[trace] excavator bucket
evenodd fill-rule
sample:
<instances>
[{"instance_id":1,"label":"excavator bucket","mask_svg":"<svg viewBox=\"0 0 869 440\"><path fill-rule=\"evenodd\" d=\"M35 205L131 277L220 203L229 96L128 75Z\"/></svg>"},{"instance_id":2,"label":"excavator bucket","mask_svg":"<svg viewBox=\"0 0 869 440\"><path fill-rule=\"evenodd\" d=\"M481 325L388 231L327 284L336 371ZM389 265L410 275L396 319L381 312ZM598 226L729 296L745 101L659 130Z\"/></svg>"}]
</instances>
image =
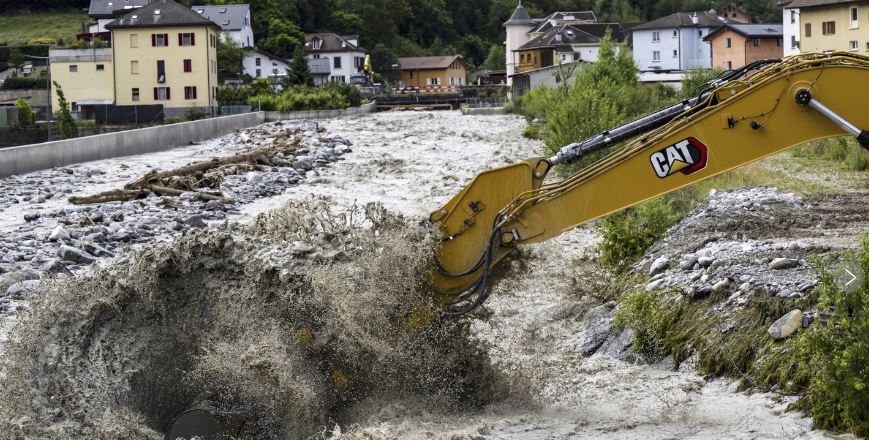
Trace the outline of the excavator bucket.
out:
<instances>
[{"instance_id":1,"label":"excavator bucket","mask_svg":"<svg viewBox=\"0 0 869 440\"><path fill-rule=\"evenodd\" d=\"M444 238L438 254L438 270L432 277L432 284L439 294L440 301L447 301L474 285L483 272L484 267L483 260L491 241L491 234L498 221L500 211L522 194L540 187L550 167L549 163L545 158L537 157L514 164L486 171L475 177L468 185L441 208L431 214L430 218L438 227ZM506 256L507 250L503 249L494 258L495 262Z\"/></svg>"}]
</instances>

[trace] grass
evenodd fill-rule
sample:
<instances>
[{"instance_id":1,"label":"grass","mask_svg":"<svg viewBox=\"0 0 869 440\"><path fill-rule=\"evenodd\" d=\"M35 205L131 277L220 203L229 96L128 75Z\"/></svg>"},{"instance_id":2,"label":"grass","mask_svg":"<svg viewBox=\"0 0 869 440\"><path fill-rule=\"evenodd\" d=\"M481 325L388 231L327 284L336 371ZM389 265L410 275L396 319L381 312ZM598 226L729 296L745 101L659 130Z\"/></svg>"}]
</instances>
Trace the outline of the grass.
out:
<instances>
[{"instance_id":1,"label":"grass","mask_svg":"<svg viewBox=\"0 0 869 440\"><path fill-rule=\"evenodd\" d=\"M35 39L44 38L51 38L56 41L63 40L66 44L75 40L75 35L82 32L82 24L90 23L90 19L84 11L74 10L64 10L62 11L4 14L0 15L0 44L7 44L12 45L25 44Z\"/></svg>"}]
</instances>

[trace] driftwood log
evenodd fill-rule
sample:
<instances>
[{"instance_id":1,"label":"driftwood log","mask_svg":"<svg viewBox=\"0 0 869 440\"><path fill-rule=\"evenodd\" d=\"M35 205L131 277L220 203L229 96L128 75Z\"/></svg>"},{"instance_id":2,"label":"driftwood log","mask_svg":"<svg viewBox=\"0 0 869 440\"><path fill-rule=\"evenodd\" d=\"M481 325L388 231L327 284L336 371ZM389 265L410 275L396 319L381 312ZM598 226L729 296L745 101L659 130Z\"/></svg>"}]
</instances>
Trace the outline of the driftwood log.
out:
<instances>
[{"instance_id":1,"label":"driftwood log","mask_svg":"<svg viewBox=\"0 0 869 440\"><path fill-rule=\"evenodd\" d=\"M281 136L277 136L272 144L256 148L230 156L218 157L196 162L177 168L164 171L152 170L141 177L127 184L123 188L100 193L89 196L74 196L69 198L69 202L76 205L95 204L119 201L128 201L144 198L153 193L162 196L180 196L186 193L192 193L201 200L217 200L227 204L235 203L232 199L225 197L220 192L209 192L205 189L215 190L219 188L224 176L255 170L262 170L273 163L273 158L280 154L287 156L296 154L299 149L300 138L297 131ZM293 162L284 160L283 166L292 166Z\"/></svg>"}]
</instances>

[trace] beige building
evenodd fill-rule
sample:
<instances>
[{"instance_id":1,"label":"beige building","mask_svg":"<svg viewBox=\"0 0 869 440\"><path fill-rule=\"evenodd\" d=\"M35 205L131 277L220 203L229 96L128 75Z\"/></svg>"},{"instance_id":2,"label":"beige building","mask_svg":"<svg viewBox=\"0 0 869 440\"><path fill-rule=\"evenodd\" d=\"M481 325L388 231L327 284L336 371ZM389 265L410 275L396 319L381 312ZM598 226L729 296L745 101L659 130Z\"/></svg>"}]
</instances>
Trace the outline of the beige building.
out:
<instances>
[{"instance_id":1,"label":"beige building","mask_svg":"<svg viewBox=\"0 0 869 440\"><path fill-rule=\"evenodd\" d=\"M399 58L399 64L401 68L401 80L403 87L417 89L421 92L429 92L433 93L445 91L458 91L458 87L466 85L466 67L461 55L453 55L451 56L416 57Z\"/></svg>"},{"instance_id":2,"label":"beige building","mask_svg":"<svg viewBox=\"0 0 869 440\"><path fill-rule=\"evenodd\" d=\"M190 109L200 109L210 113L216 108L217 72L217 61L216 50L220 29L216 24L201 15L170 0L156 0L148 5L135 10L106 25L111 32L114 67L114 94L117 105L163 104L166 116L178 115Z\"/></svg>"},{"instance_id":3,"label":"beige building","mask_svg":"<svg viewBox=\"0 0 869 440\"><path fill-rule=\"evenodd\" d=\"M69 103L71 111L78 112L83 105L91 105L110 104L114 103L114 73L111 48L91 48L87 49L52 49L50 53L51 73L52 81L60 84L66 99ZM58 97L56 87L52 84L53 109L56 111L59 107Z\"/></svg>"},{"instance_id":4,"label":"beige building","mask_svg":"<svg viewBox=\"0 0 869 440\"><path fill-rule=\"evenodd\" d=\"M847 51L858 51L862 53L869 51L869 1L809 0L794 0L788 4L788 8L798 8L800 12L800 52Z\"/></svg>"}]
</instances>

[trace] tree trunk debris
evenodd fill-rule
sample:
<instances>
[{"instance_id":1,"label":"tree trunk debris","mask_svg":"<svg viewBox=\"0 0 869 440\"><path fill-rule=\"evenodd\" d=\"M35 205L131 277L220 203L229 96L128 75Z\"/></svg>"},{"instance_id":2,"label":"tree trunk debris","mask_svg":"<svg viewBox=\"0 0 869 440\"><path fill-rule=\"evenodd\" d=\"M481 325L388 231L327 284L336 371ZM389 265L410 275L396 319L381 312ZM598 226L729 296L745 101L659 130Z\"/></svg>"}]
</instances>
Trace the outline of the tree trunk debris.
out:
<instances>
[{"instance_id":1,"label":"tree trunk debris","mask_svg":"<svg viewBox=\"0 0 869 440\"><path fill-rule=\"evenodd\" d=\"M141 177L127 184L121 189L112 190L88 196L74 196L67 199L74 205L96 204L119 201L129 201L147 197L151 194L162 196L180 196L186 193L191 193L201 200L209 201L216 200L228 204L234 203L233 199L225 197L218 191L224 176L238 174L250 171L262 171L265 167L272 166L274 157L288 158L280 162L282 166L292 166L294 157L301 152L299 145L300 141L299 130L279 134L271 144L242 152L232 156L218 157L196 162L177 168L164 171L152 170ZM250 137L242 135L242 142L248 141Z\"/></svg>"}]
</instances>

